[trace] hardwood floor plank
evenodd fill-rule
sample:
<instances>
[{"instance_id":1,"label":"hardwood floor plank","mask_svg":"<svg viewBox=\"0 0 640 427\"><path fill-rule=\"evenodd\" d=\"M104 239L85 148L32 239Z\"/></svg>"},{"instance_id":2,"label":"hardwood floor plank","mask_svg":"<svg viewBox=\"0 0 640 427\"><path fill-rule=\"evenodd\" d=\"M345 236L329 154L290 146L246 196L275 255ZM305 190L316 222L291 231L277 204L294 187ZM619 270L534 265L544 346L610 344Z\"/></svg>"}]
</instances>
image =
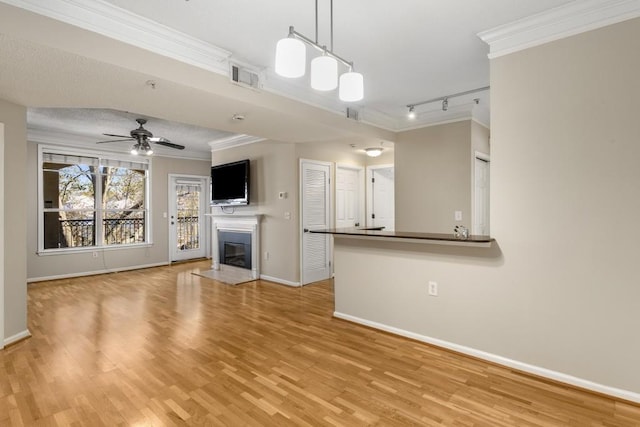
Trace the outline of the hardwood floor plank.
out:
<instances>
[{"instance_id":1,"label":"hardwood floor plank","mask_svg":"<svg viewBox=\"0 0 640 427\"><path fill-rule=\"evenodd\" d=\"M296 289L260 280L232 287L191 273L210 268L207 260L143 270L31 284L28 289L29 326L33 337L0 351L0 425L19 426L173 426L196 425L227 426L410 426L524 426L539 427L576 426L640 427L640 406L559 384L425 344L332 318L334 308L331 280Z\"/></svg>"}]
</instances>

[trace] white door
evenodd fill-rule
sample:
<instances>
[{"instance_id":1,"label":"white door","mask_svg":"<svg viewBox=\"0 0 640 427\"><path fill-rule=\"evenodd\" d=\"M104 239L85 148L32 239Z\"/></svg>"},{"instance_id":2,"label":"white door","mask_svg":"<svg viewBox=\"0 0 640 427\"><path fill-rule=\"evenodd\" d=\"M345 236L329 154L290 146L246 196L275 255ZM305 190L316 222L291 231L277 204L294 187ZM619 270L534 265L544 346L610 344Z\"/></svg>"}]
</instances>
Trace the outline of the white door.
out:
<instances>
[{"instance_id":1,"label":"white door","mask_svg":"<svg viewBox=\"0 0 640 427\"><path fill-rule=\"evenodd\" d=\"M474 221L472 233L480 235L489 235L489 209L490 205L489 201L490 197L490 164L488 158L476 157L474 167L475 171L474 198Z\"/></svg>"},{"instance_id":2,"label":"white door","mask_svg":"<svg viewBox=\"0 0 640 427\"><path fill-rule=\"evenodd\" d=\"M384 227L384 230L389 231L394 230L395 224L395 207L394 184L394 166L386 166L382 167L369 167L368 187L369 204L370 208L367 214L367 227Z\"/></svg>"},{"instance_id":3,"label":"white door","mask_svg":"<svg viewBox=\"0 0 640 427\"><path fill-rule=\"evenodd\" d=\"M189 259L202 258L206 256L205 210L207 205L207 194L206 189L207 177L177 176L170 175L169 184L169 221L170 249L171 261L177 261Z\"/></svg>"},{"instance_id":4,"label":"white door","mask_svg":"<svg viewBox=\"0 0 640 427\"><path fill-rule=\"evenodd\" d=\"M301 207L301 224L302 228L301 239L301 284L306 284L330 278L331 274L331 257L330 236L326 234L314 234L308 231L331 228L330 207L330 179L331 167L330 163L301 160L300 169L301 189L300 193Z\"/></svg>"},{"instance_id":5,"label":"white door","mask_svg":"<svg viewBox=\"0 0 640 427\"><path fill-rule=\"evenodd\" d=\"M364 224L362 217L364 213L364 201L363 188L364 180L362 168L357 168L338 165L336 169L335 197L336 211L336 228L353 227L358 227Z\"/></svg>"}]
</instances>

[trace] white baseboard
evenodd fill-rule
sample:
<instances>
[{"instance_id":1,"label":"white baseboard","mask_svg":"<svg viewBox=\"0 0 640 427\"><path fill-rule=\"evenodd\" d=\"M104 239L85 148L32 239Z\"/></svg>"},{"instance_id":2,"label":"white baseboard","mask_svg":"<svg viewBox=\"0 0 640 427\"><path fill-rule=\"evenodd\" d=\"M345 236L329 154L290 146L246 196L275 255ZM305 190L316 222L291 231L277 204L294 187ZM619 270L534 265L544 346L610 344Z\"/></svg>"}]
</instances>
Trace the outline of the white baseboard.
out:
<instances>
[{"instance_id":1,"label":"white baseboard","mask_svg":"<svg viewBox=\"0 0 640 427\"><path fill-rule=\"evenodd\" d=\"M260 280L264 280L281 284L293 287L299 287L302 285L298 282L294 282L274 277L260 274Z\"/></svg>"},{"instance_id":2,"label":"white baseboard","mask_svg":"<svg viewBox=\"0 0 640 427\"><path fill-rule=\"evenodd\" d=\"M27 329L23 331L10 337L5 338L3 342L3 346L7 346L23 339L30 337L31 335L30 331Z\"/></svg>"},{"instance_id":3,"label":"white baseboard","mask_svg":"<svg viewBox=\"0 0 640 427\"><path fill-rule=\"evenodd\" d=\"M339 312L334 312L334 317L360 324L416 340L461 353L521 371L581 388L603 394L633 402L640 403L640 393L633 392L604 385L580 378L515 360L510 359L497 355L461 345L411 332L376 322L367 320Z\"/></svg>"},{"instance_id":4,"label":"white baseboard","mask_svg":"<svg viewBox=\"0 0 640 427\"><path fill-rule=\"evenodd\" d=\"M27 283L31 283L43 281L55 280L95 275L113 273L147 268L163 266L170 265L170 262L160 262L151 264L139 265L127 267L122 267L110 269L97 270L93 271L74 273L58 275L30 278L27 279Z\"/></svg>"}]
</instances>

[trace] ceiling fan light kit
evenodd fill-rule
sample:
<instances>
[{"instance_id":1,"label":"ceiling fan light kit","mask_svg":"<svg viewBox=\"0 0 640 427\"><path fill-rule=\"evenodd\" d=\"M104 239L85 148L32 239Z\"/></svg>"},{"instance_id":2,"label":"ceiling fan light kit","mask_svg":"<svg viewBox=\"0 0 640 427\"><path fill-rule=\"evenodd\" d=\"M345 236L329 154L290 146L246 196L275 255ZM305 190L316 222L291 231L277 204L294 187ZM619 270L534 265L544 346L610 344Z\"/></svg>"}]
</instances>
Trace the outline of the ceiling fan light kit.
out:
<instances>
[{"instance_id":1,"label":"ceiling fan light kit","mask_svg":"<svg viewBox=\"0 0 640 427\"><path fill-rule=\"evenodd\" d=\"M142 126L147 123L147 119L139 118L135 120L139 124L138 128L130 131L130 136L113 134L104 134L102 135L122 138L115 140L99 141L98 144L133 140L135 142L129 153L133 155L143 154L149 156L153 154L154 152L150 144L153 143L175 149L183 150L185 148L183 145L172 143L167 138L161 137L154 137L152 133Z\"/></svg>"},{"instance_id":2,"label":"ceiling fan light kit","mask_svg":"<svg viewBox=\"0 0 640 427\"><path fill-rule=\"evenodd\" d=\"M339 99L344 102L356 102L364 99L364 80L362 74L353 71L353 63L340 57L333 52L333 0L330 0L331 38L330 49L318 43L318 1L315 0L315 18L316 36L314 41L295 31L294 27L290 25L288 36L277 42L275 60L275 70L277 74L289 78L300 78L306 73L306 44L320 51L322 55L313 59L311 63L310 84L313 89L321 91L330 91L339 86ZM338 77L338 62L342 63L349 70Z\"/></svg>"}]
</instances>

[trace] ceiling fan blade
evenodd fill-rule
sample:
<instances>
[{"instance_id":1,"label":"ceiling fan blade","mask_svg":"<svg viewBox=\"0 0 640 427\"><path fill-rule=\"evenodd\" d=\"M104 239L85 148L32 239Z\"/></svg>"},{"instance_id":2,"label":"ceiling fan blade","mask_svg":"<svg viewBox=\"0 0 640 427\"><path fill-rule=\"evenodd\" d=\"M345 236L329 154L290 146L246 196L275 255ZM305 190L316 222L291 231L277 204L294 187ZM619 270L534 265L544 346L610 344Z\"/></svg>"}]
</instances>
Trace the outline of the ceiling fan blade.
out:
<instances>
[{"instance_id":1,"label":"ceiling fan blade","mask_svg":"<svg viewBox=\"0 0 640 427\"><path fill-rule=\"evenodd\" d=\"M103 133L103 135L107 136L123 138L133 138L129 135L123 135L113 134Z\"/></svg>"},{"instance_id":2,"label":"ceiling fan blade","mask_svg":"<svg viewBox=\"0 0 640 427\"><path fill-rule=\"evenodd\" d=\"M149 140L154 143L160 145L165 146L171 148L182 150L185 148L183 145L176 144L169 141L168 139L164 138L150 138Z\"/></svg>"},{"instance_id":3,"label":"ceiling fan blade","mask_svg":"<svg viewBox=\"0 0 640 427\"><path fill-rule=\"evenodd\" d=\"M133 138L129 138L131 137L123 139L109 140L96 142L97 144L106 143L114 142L127 141L133 140Z\"/></svg>"}]
</instances>

